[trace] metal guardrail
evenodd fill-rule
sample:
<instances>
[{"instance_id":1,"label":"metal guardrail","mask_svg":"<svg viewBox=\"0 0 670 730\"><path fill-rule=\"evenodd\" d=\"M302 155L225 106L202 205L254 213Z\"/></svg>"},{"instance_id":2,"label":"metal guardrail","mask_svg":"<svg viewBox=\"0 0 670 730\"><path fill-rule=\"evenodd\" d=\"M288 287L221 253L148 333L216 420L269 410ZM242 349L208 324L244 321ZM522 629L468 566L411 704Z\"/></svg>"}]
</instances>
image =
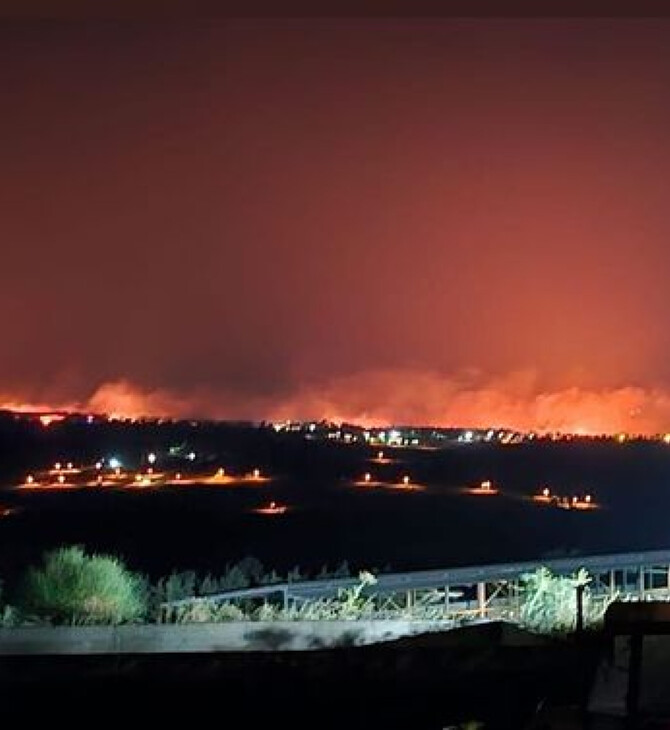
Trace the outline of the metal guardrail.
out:
<instances>
[{"instance_id":1,"label":"metal guardrail","mask_svg":"<svg viewBox=\"0 0 670 730\"><path fill-rule=\"evenodd\" d=\"M643 575L643 571L655 567L662 567L668 570L668 582L670 586L670 549L600 555L578 556L545 560L540 560L377 575L375 583L366 592L378 595L385 595L422 590L434 590L449 591L453 589L516 581L523 575L544 566L555 574L571 574L583 568L593 575L633 570ZM360 584L359 578L343 578L307 581L285 582L166 602L161 605L165 607L176 607L202 601L214 602L264 597L276 594L282 595L285 603L292 599L305 600L334 597L343 589L350 589Z\"/></svg>"}]
</instances>

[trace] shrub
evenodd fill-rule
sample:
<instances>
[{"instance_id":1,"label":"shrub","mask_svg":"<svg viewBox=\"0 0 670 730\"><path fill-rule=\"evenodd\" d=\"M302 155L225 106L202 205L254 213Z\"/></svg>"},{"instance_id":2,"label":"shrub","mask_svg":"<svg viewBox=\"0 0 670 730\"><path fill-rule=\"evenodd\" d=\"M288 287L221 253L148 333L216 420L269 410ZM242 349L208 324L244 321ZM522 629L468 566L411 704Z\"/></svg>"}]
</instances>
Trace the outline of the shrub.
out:
<instances>
[{"instance_id":1,"label":"shrub","mask_svg":"<svg viewBox=\"0 0 670 730\"><path fill-rule=\"evenodd\" d=\"M115 624L140 618L145 609L141 579L132 573L116 558L103 555L86 555L82 547L74 546L50 551L43 556L43 565L38 568L30 568L26 574L20 592L21 607L35 616L48 619L56 623L87 624Z\"/></svg>"},{"instance_id":2,"label":"shrub","mask_svg":"<svg viewBox=\"0 0 670 730\"><path fill-rule=\"evenodd\" d=\"M0 627L7 628L18 626L21 622L21 618L15 608L9 605L5 605L0 612Z\"/></svg>"},{"instance_id":3,"label":"shrub","mask_svg":"<svg viewBox=\"0 0 670 730\"><path fill-rule=\"evenodd\" d=\"M572 576L556 576L546 568L542 567L533 572L522 576L522 600L520 614L520 623L531 630L545 634L570 632L576 629L577 609L577 586L583 586L583 615L585 628L592 628L601 623L606 609L612 598L594 600L588 587L591 579L586 570L582 569Z\"/></svg>"},{"instance_id":4,"label":"shrub","mask_svg":"<svg viewBox=\"0 0 670 730\"><path fill-rule=\"evenodd\" d=\"M242 621L248 618L242 609L233 604L225 603L220 604L207 600L198 600L191 603L165 608L161 618L161 623L208 623L230 621Z\"/></svg>"}]
</instances>

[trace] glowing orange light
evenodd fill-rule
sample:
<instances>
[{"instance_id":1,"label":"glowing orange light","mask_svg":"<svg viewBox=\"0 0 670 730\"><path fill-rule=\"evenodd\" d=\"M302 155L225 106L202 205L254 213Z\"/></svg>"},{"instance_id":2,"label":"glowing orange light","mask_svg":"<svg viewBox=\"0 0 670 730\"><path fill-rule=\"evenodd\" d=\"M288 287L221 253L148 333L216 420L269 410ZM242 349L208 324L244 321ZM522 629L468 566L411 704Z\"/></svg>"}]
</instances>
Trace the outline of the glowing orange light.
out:
<instances>
[{"instance_id":1,"label":"glowing orange light","mask_svg":"<svg viewBox=\"0 0 670 730\"><path fill-rule=\"evenodd\" d=\"M65 476L63 475L59 475L58 478L58 482L61 484L65 483Z\"/></svg>"},{"instance_id":2,"label":"glowing orange light","mask_svg":"<svg viewBox=\"0 0 670 730\"><path fill-rule=\"evenodd\" d=\"M34 482L34 478L32 475L28 475L26 479L26 484L32 485Z\"/></svg>"},{"instance_id":3,"label":"glowing orange light","mask_svg":"<svg viewBox=\"0 0 670 730\"><path fill-rule=\"evenodd\" d=\"M380 461L383 460L384 456L384 452L383 451L379 451L378 454L378 458Z\"/></svg>"},{"instance_id":4,"label":"glowing orange light","mask_svg":"<svg viewBox=\"0 0 670 730\"><path fill-rule=\"evenodd\" d=\"M589 494L588 493L585 497L584 501L587 503L590 503L591 501L591 495Z\"/></svg>"},{"instance_id":5,"label":"glowing orange light","mask_svg":"<svg viewBox=\"0 0 670 730\"><path fill-rule=\"evenodd\" d=\"M62 466L60 462L56 462L56 464L54 466L55 469L59 471L60 469L61 471Z\"/></svg>"},{"instance_id":6,"label":"glowing orange light","mask_svg":"<svg viewBox=\"0 0 670 730\"><path fill-rule=\"evenodd\" d=\"M490 490L491 488L491 481L489 480L485 480L481 482L481 488L485 490Z\"/></svg>"},{"instance_id":7,"label":"glowing orange light","mask_svg":"<svg viewBox=\"0 0 670 730\"><path fill-rule=\"evenodd\" d=\"M180 480L181 480L181 473L176 473L175 477L177 481Z\"/></svg>"},{"instance_id":8,"label":"glowing orange light","mask_svg":"<svg viewBox=\"0 0 670 730\"><path fill-rule=\"evenodd\" d=\"M121 474L121 469L120 467L116 467L115 470L115 474L116 476L120 476Z\"/></svg>"},{"instance_id":9,"label":"glowing orange light","mask_svg":"<svg viewBox=\"0 0 670 730\"><path fill-rule=\"evenodd\" d=\"M573 504L576 504L578 502L578 498L575 496L573 496L572 501Z\"/></svg>"},{"instance_id":10,"label":"glowing orange light","mask_svg":"<svg viewBox=\"0 0 670 730\"><path fill-rule=\"evenodd\" d=\"M409 485L410 481L410 477L407 475L405 475L402 480L404 485L406 486Z\"/></svg>"},{"instance_id":11,"label":"glowing orange light","mask_svg":"<svg viewBox=\"0 0 670 730\"><path fill-rule=\"evenodd\" d=\"M545 487L542 491L542 495L546 498L548 498L550 495L550 489Z\"/></svg>"},{"instance_id":12,"label":"glowing orange light","mask_svg":"<svg viewBox=\"0 0 670 730\"><path fill-rule=\"evenodd\" d=\"M260 470L258 469L254 469L253 472L253 478L258 479L260 476Z\"/></svg>"},{"instance_id":13,"label":"glowing orange light","mask_svg":"<svg viewBox=\"0 0 670 730\"><path fill-rule=\"evenodd\" d=\"M219 468L217 471L217 477L221 478L225 476L225 471L223 468Z\"/></svg>"},{"instance_id":14,"label":"glowing orange light","mask_svg":"<svg viewBox=\"0 0 670 730\"><path fill-rule=\"evenodd\" d=\"M62 415L54 414L40 415L39 420L43 427L49 427L52 423L62 421L65 417Z\"/></svg>"},{"instance_id":15,"label":"glowing orange light","mask_svg":"<svg viewBox=\"0 0 670 730\"><path fill-rule=\"evenodd\" d=\"M254 511L261 514L282 514L286 512L287 508L285 505L279 505L273 501L268 504L269 505L264 507L258 508Z\"/></svg>"},{"instance_id":16,"label":"glowing orange light","mask_svg":"<svg viewBox=\"0 0 670 730\"><path fill-rule=\"evenodd\" d=\"M148 469L147 467L147 473L148 475L152 475L153 473L153 468L149 467Z\"/></svg>"},{"instance_id":17,"label":"glowing orange light","mask_svg":"<svg viewBox=\"0 0 670 730\"><path fill-rule=\"evenodd\" d=\"M67 468L68 470L72 470L73 468L73 464L72 462L68 462L67 464Z\"/></svg>"},{"instance_id":18,"label":"glowing orange light","mask_svg":"<svg viewBox=\"0 0 670 730\"><path fill-rule=\"evenodd\" d=\"M141 482L143 478L141 474L137 474L135 478L137 482Z\"/></svg>"},{"instance_id":19,"label":"glowing orange light","mask_svg":"<svg viewBox=\"0 0 670 730\"><path fill-rule=\"evenodd\" d=\"M366 473L364 476L364 481L366 482L370 482L371 480L371 475L370 473Z\"/></svg>"}]
</instances>

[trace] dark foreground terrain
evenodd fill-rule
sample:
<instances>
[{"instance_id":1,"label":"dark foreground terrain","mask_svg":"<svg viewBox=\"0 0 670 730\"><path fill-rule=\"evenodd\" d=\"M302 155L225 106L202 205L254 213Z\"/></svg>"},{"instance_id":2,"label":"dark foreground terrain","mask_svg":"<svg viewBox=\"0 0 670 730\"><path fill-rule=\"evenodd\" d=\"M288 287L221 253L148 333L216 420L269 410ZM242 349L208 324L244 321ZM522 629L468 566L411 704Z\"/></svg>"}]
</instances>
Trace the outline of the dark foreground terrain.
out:
<instances>
[{"instance_id":1,"label":"dark foreground terrain","mask_svg":"<svg viewBox=\"0 0 670 730\"><path fill-rule=\"evenodd\" d=\"M517 730L526 727L540 704L579 705L584 701L594 674L600 649L599 641L550 641L530 636L508 625L486 624L438 635L426 635L378 645L309 652L248 653L106 657L3 657L0 661L0 688L3 720L29 725L33 720L48 720L50 727L133 726L144 719L156 727L176 725L254 728L403 728L437 730L468 721L480 721L487 730Z\"/></svg>"}]
</instances>

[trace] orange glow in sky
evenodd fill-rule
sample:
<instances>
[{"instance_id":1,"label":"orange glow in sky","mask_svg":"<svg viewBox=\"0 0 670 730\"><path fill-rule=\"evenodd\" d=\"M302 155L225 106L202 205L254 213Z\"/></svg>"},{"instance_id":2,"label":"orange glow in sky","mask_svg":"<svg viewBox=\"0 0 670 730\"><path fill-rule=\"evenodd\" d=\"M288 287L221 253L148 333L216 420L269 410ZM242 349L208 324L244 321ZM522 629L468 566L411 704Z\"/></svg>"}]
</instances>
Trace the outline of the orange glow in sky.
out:
<instances>
[{"instance_id":1,"label":"orange glow in sky","mask_svg":"<svg viewBox=\"0 0 670 730\"><path fill-rule=\"evenodd\" d=\"M246 400L218 392L178 393L166 390L148 390L126 381L110 382L100 387L87 402L62 404L57 402L40 419L45 426L64 417L58 412L63 410L116 415L120 418L204 418L242 420L324 420L353 423L366 427L396 425L424 425L441 427L506 428L539 433L560 432L582 435L667 433L670 429L670 391L629 386L610 388L569 387L542 391L532 375L519 373L497 378L471 377L448 377L435 372L406 370L402 371L367 371L354 376L326 380L278 397ZM25 411L34 409L10 399L5 401L4 407Z\"/></svg>"},{"instance_id":2,"label":"orange glow in sky","mask_svg":"<svg viewBox=\"0 0 670 730\"><path fill-rule=\"evenodd\" d=\"M0 176L4 246L0 278L0 310L17 314L3 318L0 401L48 403L40 412L64 409L126 418L171 417L259 420L334 420L373 426L412 424L598 434L670 432L670 316L668 312L670 135L670 18L367 18L229 18L224 23L129 24L0 23L3 152Z\"/></svg>"}]
</instances>

